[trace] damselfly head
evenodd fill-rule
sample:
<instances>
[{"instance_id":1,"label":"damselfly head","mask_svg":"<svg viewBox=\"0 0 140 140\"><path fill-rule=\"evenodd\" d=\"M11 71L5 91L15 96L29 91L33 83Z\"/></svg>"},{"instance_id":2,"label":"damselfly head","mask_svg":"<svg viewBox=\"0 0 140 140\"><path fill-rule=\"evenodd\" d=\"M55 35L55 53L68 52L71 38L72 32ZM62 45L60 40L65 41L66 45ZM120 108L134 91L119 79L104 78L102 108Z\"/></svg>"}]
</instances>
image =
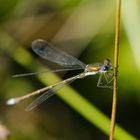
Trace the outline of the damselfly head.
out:
<instances>
[{"instance_id":1,"label":"damselfly head","mask_svg":"<svg viewBox=\"0 0 140 140\"><path fill-rule=\"evenodd\" d=\"M112 65L110 61L111 60L107 58L107 59L104 60L104 64L102 70L103 71L113 70Z\"/></svg>"},{"instance_id":2,"label":"damselfly head","mask_svg":"<svg viewBox=\"0 0 140 140\"><path fill-rule=\"evenodd\" d=\"M112 64L110 62L110 59L106 58L104 61L104 65L108 66L108 65Z\"/></svg>"}]
</instances>

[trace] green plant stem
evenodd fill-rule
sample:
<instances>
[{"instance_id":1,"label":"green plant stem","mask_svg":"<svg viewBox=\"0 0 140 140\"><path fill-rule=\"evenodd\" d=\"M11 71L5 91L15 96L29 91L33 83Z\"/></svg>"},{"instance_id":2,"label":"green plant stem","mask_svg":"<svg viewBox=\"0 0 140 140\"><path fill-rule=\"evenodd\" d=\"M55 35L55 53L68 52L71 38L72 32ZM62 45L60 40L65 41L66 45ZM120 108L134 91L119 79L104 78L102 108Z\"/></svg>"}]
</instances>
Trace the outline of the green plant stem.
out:
<instances>
[{"instance_id":1,"label":"green plant stem","mask_svg":"<svg viewBox=\"0 0 140 140\"><path fill-rule=\"evenodd\" d=\"M112 109L111 119L110 130L110 135L109 140L113 140L115 125L116 108L117 98L117 78L118 72L117 74L118 70L118 62L119 46L119 36L120 24L120 20L121 4L121 0L115 0L117 1L116 10L116 25L115 29L116 27L115 34L115 43L114 58L114 85L113 94Z\"/></svg>"}]
</instances>

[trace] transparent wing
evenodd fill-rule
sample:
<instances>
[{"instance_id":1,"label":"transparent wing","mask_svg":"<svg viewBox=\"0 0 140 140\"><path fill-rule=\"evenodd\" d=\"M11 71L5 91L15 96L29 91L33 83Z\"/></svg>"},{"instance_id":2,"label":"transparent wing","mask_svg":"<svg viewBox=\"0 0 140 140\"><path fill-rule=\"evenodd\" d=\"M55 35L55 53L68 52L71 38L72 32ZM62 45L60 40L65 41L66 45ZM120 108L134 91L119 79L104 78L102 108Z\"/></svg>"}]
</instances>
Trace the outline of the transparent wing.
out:
<instances>
[{"instance_id":1,"label":"transparent wing","mask_svg":"<svg viewBox=\"0 0 140 140\"><path fill-rule=\"evenodd\" d=\"M111 88L112 90L113 86L113 82L114 76L113 71L108 71L110 72L102 73L101 74L98 81L97 86L101 88Z\"/></svg>"},{"instance_id":2,"label":"transparent wing","mask_svg":"<svg viewBox=\"0 0 140 140\"><path fill-rule=\"evenodd\" d=\"M29 104L25 110L28 111L30 111L42 103L49 98L54 95L56 90L58 90L63 87L63 86L71 83L76 79L78 79L74 77L74 78L69 79L71 80L68 79L67 81L65 80L60 83L59 83L52 88L48 90L41 95L37 98L30 104Z\"/></svg>"},{"instance_id":3,"label":"transparent wing","mask_svg":"<svg viewBox=\"0 0 140 140\"><path fill-rule=\"evenodd\" d=\"M62 66L65 66L69 68L80 68L84 69L86 65L85 64L74 57L64 52L57 49L58 48L53 47L47 42L43 40L39 40L41 39L37 40L36 40L32 42L32 48L34 52L44 59L54 62Z\"/></svg>"},{"instance_id":4,"label":"transparent wing","mask_svg":"<svg viewBox=\"0 0 140 140\"><path fill-rule=\"evenodd\" d=\"M63 72L63 71L78 70L82 68L73 68L73 69L65 68L65 69L44 70L45 71L31 72L31 73L22 73L22 74L16 74L11 77L16 78L18 77L32 76L32 75L36 75L36 74L44 74L45 73L45 74L50 72ZM83 68L82 69L83 69Z\"/></svg>"},{"instance_id":5,"label":"transparent wing","mask_svg":"<svg viewBox=\"0 0 140 140\"><path fill-rule=\"evenodd\" d=\"M36 99L30 104L29 104L25 110L27 111L31 111L32 110L42 103L50 97L56 93L52 90L49 90L45 92Z\"/></svg>"}]
</instances>

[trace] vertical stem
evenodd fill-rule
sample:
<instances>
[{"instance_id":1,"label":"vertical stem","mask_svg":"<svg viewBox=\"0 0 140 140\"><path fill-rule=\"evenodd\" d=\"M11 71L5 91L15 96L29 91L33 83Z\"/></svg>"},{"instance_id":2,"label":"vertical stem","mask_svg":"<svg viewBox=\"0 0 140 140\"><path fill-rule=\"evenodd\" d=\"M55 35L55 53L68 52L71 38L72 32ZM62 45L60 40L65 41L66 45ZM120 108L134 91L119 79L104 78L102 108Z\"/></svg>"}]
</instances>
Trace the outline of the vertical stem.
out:
<instances>
[{"instance_id":1,"label":"vertical stem","mask_svg":"<svg viewBox=\"0 0 140 140\"><path fill-rule=\"evenodd\" d=\"M109 140L113 140L115 125L115 120L116 110L117 94L117 79L118 65L118 61L119 45L119 38L120 22L120 18L121 4L121 0L116 0L117 3L116 8L116 20L115 35L115 42L114 57L114 83L113 94L112 109L111 119L110 130L110 135Z\"/></svg>"}]
</instances>

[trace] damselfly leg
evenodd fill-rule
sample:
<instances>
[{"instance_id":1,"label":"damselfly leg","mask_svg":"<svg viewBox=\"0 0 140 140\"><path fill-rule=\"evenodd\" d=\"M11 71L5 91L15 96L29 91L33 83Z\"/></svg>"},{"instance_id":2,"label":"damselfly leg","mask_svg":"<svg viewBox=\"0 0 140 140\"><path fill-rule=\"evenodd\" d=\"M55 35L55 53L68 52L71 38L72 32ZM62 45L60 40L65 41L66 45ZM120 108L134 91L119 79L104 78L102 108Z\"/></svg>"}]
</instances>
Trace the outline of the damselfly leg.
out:
<instances>
[{"instance_id":1,"label":"damselfly leg","mask_svg":"<svg viewBox=\"0 0 140 140\"><path fill-rule=\"evenodd\" d=\"M113 89L113 83L112 83L114 78L113 71L111 72L113 73L108 74L110 73L101 73L98 80L97 85L97 87L104 88L108 88Z\"/></svg>"}]
</instances>

